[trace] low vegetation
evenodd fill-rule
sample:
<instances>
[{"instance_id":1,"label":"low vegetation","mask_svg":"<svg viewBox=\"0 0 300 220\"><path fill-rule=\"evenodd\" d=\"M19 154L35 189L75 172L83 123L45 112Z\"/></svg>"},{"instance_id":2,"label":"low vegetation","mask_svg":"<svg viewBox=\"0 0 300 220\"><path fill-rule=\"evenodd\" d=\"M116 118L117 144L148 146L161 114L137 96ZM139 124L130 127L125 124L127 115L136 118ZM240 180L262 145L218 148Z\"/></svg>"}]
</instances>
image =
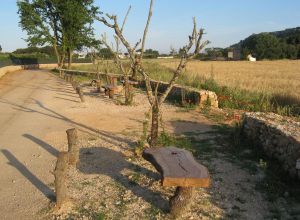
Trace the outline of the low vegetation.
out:
<instances>
[{"instance_id":1,"label":"low vegetation","mask_svg":"<svg viewBox=\"0 0 300 220\"><path fill-rule=\"evenodd\" d=\"M216 92L219 98L219 103L221 108L228 108L245 110L250 111L271 111L282 115L295 116L299 117L300 111L300 79L296 77L300 67L300 61L285 61L266 61L254 63L246 62L209 62L193 61L186 68L184 73L178 78L178 84L187 85L196 88L210 90ZM172 75L172 71L179 62L176 60L161 61L157 60L146 60L144 64L146 71L150 73L150 77L157 80L168 81ZM101 61L103 62L100 66L99 71L108 72L119 73L119 71L111 61ZM92 64L87 66L78 66L73 68L82 70L97 71Z\"/></svg>"}]
</instances>

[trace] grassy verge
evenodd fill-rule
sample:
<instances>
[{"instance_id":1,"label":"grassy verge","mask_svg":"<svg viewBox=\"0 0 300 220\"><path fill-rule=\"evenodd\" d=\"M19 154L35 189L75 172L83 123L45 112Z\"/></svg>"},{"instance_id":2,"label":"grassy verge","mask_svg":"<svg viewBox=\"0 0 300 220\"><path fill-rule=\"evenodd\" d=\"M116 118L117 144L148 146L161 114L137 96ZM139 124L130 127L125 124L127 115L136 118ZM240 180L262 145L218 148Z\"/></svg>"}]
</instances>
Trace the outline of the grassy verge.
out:
<instances>
[{"instance_id":1,"label":"grassy verge","mask_svg":"<svg viewBox=\"0 0 300 220\"><path fill-rule=\"evenodd\" d=\"M213 76L207 78L203 76L186 73L180 76L177 82L179 84L193 87L199 89L203 89L213 91L218 95L220 107L250 111L273 112L282 115L300 117L300 100L286 95L270 94L259 92L251 92L237 88L232 88L224 86L220 86L214 79ZM157 62L145 60L144 65L146 70L149 74L151 78L158 80L167 81L171 78L173 73L171 69L161 65ZM106 72L121 73L113 63L112 61L102 61L104 62L98 65L98 70L102 72ZM97 69L96 65L89 65L87 66L77 66L73 68L79 70L96 71ZM129 64L127 64L127 68L129 68Z\"/></svg>"}]
</instances>

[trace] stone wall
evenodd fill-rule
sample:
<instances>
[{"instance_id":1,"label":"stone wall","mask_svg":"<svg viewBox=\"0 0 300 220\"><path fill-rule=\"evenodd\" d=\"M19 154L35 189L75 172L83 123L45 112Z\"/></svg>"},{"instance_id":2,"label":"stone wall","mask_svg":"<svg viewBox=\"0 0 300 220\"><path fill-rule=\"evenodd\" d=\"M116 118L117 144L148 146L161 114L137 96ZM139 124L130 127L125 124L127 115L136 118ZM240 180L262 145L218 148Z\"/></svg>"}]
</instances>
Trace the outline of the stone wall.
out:
<instances>
[{"instance_id":1,"label":"stone wall","mask_svg":"<svg viewBox=\"0 0 300 220\"><path fill-rule=\"evenodd\" d=\"M247 138L251 139L260 146L261 146L268 157L278 160L282 165L283 169L288 173L290 177L300 179L300 122L297 122L287 117L280 116L273 113L246 113L243 123L243 133Z\"/></svg>"},{"instance_id":2,"label":"stone wall","mask_svg":"<svg viewBox=\"0 0 300 220\"><path fill-rule=\"evenodd\" d=\"M216 94L214 92L206 90L199 90L191 87L179 85L175 84L172 89L167 99L172 102L173 101L179 103L183 103L181 104L188 103L198 105L202 107L206 105L208 105L215 108L218 108L218 98ZM165 91L165 90L168 85L168 83L161 81L151 80L151 85L155 88L158 82L159 86L158 91L161 92Z\"/></svg>"},{"instance_id":3,"label":"stone wall","mask_svg":"<svg viewBox=\"0 0 300 220\"><path fill-rule=\"evenodd\" d=\"M0 68L0 78L4 76L4 75L8 73L17 71L27 69L52 69L57 67L57 64L36 64L32 65L23 65L25 66L20 65L12 66L13 65ZM92 63L74 63L73 66L82 65L89 65Z\"/></svg>"}]
</instances>

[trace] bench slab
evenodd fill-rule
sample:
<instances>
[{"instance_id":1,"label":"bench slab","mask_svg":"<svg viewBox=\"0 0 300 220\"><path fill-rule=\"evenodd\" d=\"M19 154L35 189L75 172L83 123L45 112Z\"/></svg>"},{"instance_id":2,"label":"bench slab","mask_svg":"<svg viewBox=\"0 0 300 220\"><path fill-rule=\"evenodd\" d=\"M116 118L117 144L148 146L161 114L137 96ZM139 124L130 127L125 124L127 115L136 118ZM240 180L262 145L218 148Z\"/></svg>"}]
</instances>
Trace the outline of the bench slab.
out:
<instances>
[{"instance_id":1,"label":"bench slab","mask_svg":"<svg viewBox=\"0 0 300 220\"><path fill-rule=\"evenodd\" d=\"M104 88L110 90L118 90L118 86L112 85L113 84L110 84L102 86Z\"/></svg>"},{"instance_id":2,"label":"bench slab","mask_svg":"<svg viewBox=\"0 0 300 220\"><path fill-rule=\"evenodd\" d=\"M190 152L186 150L173 147L164 147L160 148L150 148L146 149L143 153L143 158L152 163L157 170L162 176L162 185L165 186L194 187L209 187L210 183L210 178L209 173L206 167L198 163Z\"/></svg>"}]
</instances>

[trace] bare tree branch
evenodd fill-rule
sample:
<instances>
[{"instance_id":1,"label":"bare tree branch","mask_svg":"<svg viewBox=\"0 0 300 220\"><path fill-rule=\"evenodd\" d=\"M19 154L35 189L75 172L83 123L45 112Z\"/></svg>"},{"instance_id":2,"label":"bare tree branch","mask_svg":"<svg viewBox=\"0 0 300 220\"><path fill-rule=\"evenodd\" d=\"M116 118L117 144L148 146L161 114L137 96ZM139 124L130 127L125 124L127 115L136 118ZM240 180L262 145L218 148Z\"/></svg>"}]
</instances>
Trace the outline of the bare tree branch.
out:
<instances>
[{"instance_id":1,"label":"bare tree branch","mask_svg":"<svg viewBox=\"0 0 300 220\"><path fill-rule=\"evenodd\" d=\"M142 41L141 53L140 58L140 62L142 61L144 54L145 44L148 31L151 19L153 12L152 13L153 9L153 2L155 1L151 0L150 5L147 21L147 23L145 27L143 36Z\"/></svg>"}]
</instances>

